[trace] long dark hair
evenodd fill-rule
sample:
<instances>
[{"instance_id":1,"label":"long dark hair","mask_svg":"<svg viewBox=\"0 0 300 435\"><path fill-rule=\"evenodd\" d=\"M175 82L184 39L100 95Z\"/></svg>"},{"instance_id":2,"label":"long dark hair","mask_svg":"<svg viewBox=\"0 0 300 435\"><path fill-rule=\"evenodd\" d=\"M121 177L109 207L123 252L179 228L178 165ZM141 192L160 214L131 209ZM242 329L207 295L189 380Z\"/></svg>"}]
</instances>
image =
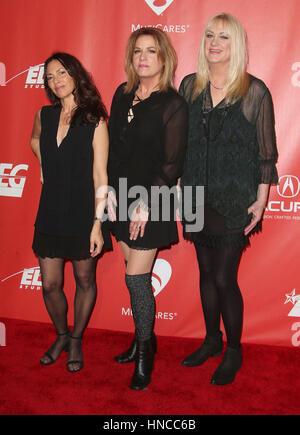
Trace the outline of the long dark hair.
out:
<instances>
[{"instance_id":1,"label":"long dark hair","mask_svg":"<svg viewBox=\"0 0 300 435\"><path fill-rule=\"evenodd\" d=\"M77 58L67 53L61 52L54 52L45 62L45 72L44 83L47 96L51 103L55 104L59 104L60 100L52 91L49 87L47 79L47 66L51 61L56 60L60 62L67 71L69 75L73 78L75 84L75 88L73 92L75 101L77 106L72 116L71 125L74 125L78 123L85 125L91 123L98 124L101 118L107 121L108 117L107 111L99 92L95 85L92 77L82 65Z\"/></svg>"}]
</instances>

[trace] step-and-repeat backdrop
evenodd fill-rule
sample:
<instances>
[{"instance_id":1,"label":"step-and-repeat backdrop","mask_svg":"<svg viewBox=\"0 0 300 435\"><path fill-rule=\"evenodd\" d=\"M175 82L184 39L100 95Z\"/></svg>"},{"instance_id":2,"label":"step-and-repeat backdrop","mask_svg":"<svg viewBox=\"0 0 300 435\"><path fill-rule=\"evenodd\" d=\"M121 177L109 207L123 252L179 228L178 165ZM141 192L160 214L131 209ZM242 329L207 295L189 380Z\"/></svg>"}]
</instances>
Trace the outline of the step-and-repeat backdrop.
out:
<instances>
[{"instance_id":1,"label":"step-and-repeat backdrop","mask_svg":"<svg viewBox=\"0 0 300 435\"><path fill-rule=\"evenodd\" d=\"M243 24L248 34L250 59L249 72L263 80L271 91L275 105L276 127L279 155L279 185L272 188L264 218L263 233L252 238L252 246L244 252L239 271L239 283L245 299L245 313L243 341L288 346L300 346L300 277L299 273L300 197L300 131L299 127L300 99L300 4L299 0L253 0L249 2L238 0L73 0L42 2L38 0L0 0L0 41L1 146L0 151L0 229L1 239L0 290L0 319L11 318L48 322L49 318L44 307L38 262L31 249L34 222L40 194L39 165L30 148L29 142L35 113L43 105L47 104L43 83L43 62L53 51L65 51L77 56L92 74L108 109L115 89L125 78L123 64L126 42L131 32L143 26L159 27L168 33L178 53L179 61L176 77L177 86L185 75L196 70L198 49L203 28L210 17L218 12L228 12L236 16ZM203 337L205 333L198 288L199 276L193 246L182 239L180 223L180 244L159 253L153 271L153 289L156 299L157 311L155 329L158 334L188 337ZM129 298L124 281L124 264L119 247L114 241L114 251L105 254L99 261L97 269L98 300L90 323L90 327L128 331L134 330ZM69 307L70 325L73 319L73 305L74 285L70 262L66 262L64 289L70 302Z\"/></svg>"}]
</instances>

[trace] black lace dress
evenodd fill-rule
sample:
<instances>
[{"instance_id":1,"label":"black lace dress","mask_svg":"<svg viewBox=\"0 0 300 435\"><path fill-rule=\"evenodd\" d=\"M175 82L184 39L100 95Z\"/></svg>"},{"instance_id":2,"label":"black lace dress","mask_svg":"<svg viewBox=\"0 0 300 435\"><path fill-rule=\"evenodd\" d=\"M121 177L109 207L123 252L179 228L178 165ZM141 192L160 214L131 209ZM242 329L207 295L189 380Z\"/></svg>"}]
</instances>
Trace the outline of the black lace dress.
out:
<instances>
[{"instance_id":1,"label":"black lace dress","mask_svg":"<svg viewBox=\"0 0 300 435\"><path fill-rule=\"evenodd\" d=\"M230 245L245 246L249 243L249 236L244 236L244 228L250 223L251 217L248 213L248 207L256 201L258 185L277 183L278 179L276 167L277 153L274 125L274 116L272 100L269 90L262 81L250 75L250 85L246 97L229 106L223 99L218 105L213 107L209 84L193 102L192 96L196 74L190 74L184 78L180 86L180 92L185 98L189 104L189 137L183 175L181 179L182 186L204 186L204 229L199 232L184 233L186 238L206 246L213 247ZM251 233L255 233L261 229L261 221Z\"/></svg>"},{"instance_id":2,"label":"black lace dress","mask_svg":"<svg viewBox=\"0 0 300 435\"><path fill-rule=\"evenodd\" d=\"M35 254L43 258L67 258L77 260L90 258L90 234L94 223L95 201L93 174L93 148L92 143L96 124L70 126L66 136L58 148L56 139L61 110L60 104L52 106L44 106L41 111L41 125L40 148L44 181L42 189L38 211L35 223L35 230L32 248ZM107 250L112 248L109 232L103 230L104 245L102 249Z\"/></svg>"},{"instance_id":3,"label":"black lace dress","mask_svg":"<svg viewBox=\"0 0 300 435\"><path fill-rule=\"evenodd\" d=\"M151 187L161 187L165 186L169 188L176 186L178 178L181 175L186 147L188 110L186 101L174 90L170 88L165 92L153 92L148 98L133 105L135 90L128 94L124 93L125 84L121 84L116 91L112 103L109 123L110 145L109 163L108 167L109 185L115 189L118 204L117 211L117 221L112 224L112 231L117 240L125 242L129 247L136 249L150 249L167 247L178 241L177 225L174 209L174 203L176 199L174 195L170 195L170 215L163 218L162 213L163 197L154 198ZM129 191L135 186L143 186L147 193L147 197L140 196L146 206L151 206L149 217L143 237L138 236L137 240L130 240L129 235L130 214L127 209L140 197L129 198ZM126 180L126 185L123 189L120 185L120 179ZM121 212L121 206L126 199L127 203Z\"/></svg>"}]
</instances>

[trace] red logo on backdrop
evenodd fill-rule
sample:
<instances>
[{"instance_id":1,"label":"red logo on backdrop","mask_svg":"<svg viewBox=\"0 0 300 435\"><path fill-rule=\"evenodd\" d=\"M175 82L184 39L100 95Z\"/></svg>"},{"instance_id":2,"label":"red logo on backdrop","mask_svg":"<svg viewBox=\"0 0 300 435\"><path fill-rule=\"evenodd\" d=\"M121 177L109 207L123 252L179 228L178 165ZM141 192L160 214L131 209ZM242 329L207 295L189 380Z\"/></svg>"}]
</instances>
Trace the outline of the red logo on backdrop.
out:
<instances>
[{"instance_id":1,"label":"red logo on backdrop","mask_svg":"<svg viewBox=\"0 0 300 435\"><path fill-rule=\"evenodd\" d=\"M148 5L157 15L161 15L171 4L175 0L145 0Z\"/></svg>"},{"instance_id":2,"label":"red logo on backdrop","mask_svg":"<svg viewBox=\"0 0 300 435\"><path fill-rule=\"evenodd\" d=\"M296 175L285 174L287 175L282 175L279 179L277 187L277 192L278 196L268 202L268 205L266 211L269 212L264 215L264 219L288 220L300 222L300 203L299 199L300 187L300 180Z\"/></svg>"},{"instance_id":3,"label":"red logo on backdrop","mask_svg":"<svg viewBox=\"0 0 300 435\"><path fill-rule=\"evenodd\" d=\"M165 287L169 281L171 277L172 273L172 269L171 266L168 261L167 261L163 259L157 259L155 262L152 272L152 285L154 289L154 296L156 297Z\"/></svg>"},{"instance_id":4,"label":"red logo on backdrop","mask_svg":"<svg viewBox=\"0 0 300 435\"><path fill-rule=\"evenodd\" d=\"M281 197L290 198L297 196L299 192L300 188L300 182L299 178L293 175L284 175L279 178L279 182L277 188L278 193Z\"/></svg>"}]
</instances>

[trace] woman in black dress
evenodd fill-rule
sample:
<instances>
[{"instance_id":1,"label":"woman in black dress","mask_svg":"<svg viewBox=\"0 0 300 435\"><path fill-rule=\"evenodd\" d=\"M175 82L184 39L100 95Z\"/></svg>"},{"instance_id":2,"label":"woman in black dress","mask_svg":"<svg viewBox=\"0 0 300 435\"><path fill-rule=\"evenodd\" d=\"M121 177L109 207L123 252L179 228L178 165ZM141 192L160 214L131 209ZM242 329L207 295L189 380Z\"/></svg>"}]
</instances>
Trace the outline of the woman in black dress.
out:
<instances>
[{"instance_id":1,"label":"woman in black dress","mask_svg":"<svg viewBox=\"0 0 300 435\"><path fill-rule=\"evenodd\" d=\"M109 165L109 184L114 190L115 194L109 193L108 208L110 218L113 222L113 232L120 243L126 264L125 281L130 294L135 330L135 335L131 348L115 358L120 364L135 361L135 369L130 388L138 390L149 384L151 375L156 344L153 328L155 313L155 304L151 282L151 271L158 248L168 247L178 241L177 228L174 209L175 196L171 194L170 201L156 196L155 188L174 188L181 173L185 150L187 133L187 103L173 88L173 78L177 61L176 53L165 33L157 29L145 28L133 32L128 41L126 56L127 83L121 84L117 89L113 98L109 123L110 144ZM139 185L141 194L129 199L131 188ZM162 203L170 208L170 214L163 219Z\"/></svg>"},{"instance_id":2,"label":"woman in black dress","mask_svg":"<svg viewBox=\"0 0 300 435\"><path fill-rule=\"evenodd\" d=\"M31 140L31 146L41 165L41 180L43 184L35 226L33 250L39 258L45 305L56 330L57 339L39 361L44 365L49 365L55 362L63 350L69 351L67 369L71 372L76 372L82 369L83 363L81 345L82 336L90 318L96 299L96 283L95 279L96 259L101 250L110 248L110 239L101 234L101 221L107 194L107 181L108 135L106 123L107 113L91 77L76 58L66 53L55 53L45 61L45 90L52 105L42 107L36 114ZM76 284L73 331L70 333L67 322L68 303L62 289L64 262L67 258L71 260Z\"/></svg>"},{"instance_id":3,"label":"woman in black dress","mask_svg":"<svg viewBox=\"0 0 300 435\"><path fill-rule=\"evenodd\" d=\"M275 164L277 157L272 99L269 91L264 83L246 72L247 57L246 38L245 32L238 20L229 14L221 14L211 18L205 29L200 46L198 72L184 78L180 87L180 92L189 103L189 136L183 176L181 180L182 186L204 186L204 226L201 232L186 231L185 236L194 242L200 270L200 290L206 328L206 335L203 345L183 361L184 366L196 366L205 362L208 357L220 355L223 348L222 335L220 331L220 318L222 317L227 338L227 348L221 364L213 375L211 383L221 385L232 382L242 363L242 355L240 343L243 319L243 300L237 281L237 270L243 250L249 243L249 236L261 229L261 221L267 202L270 184L278 182Z\"/></svg>"}]
</instances>

